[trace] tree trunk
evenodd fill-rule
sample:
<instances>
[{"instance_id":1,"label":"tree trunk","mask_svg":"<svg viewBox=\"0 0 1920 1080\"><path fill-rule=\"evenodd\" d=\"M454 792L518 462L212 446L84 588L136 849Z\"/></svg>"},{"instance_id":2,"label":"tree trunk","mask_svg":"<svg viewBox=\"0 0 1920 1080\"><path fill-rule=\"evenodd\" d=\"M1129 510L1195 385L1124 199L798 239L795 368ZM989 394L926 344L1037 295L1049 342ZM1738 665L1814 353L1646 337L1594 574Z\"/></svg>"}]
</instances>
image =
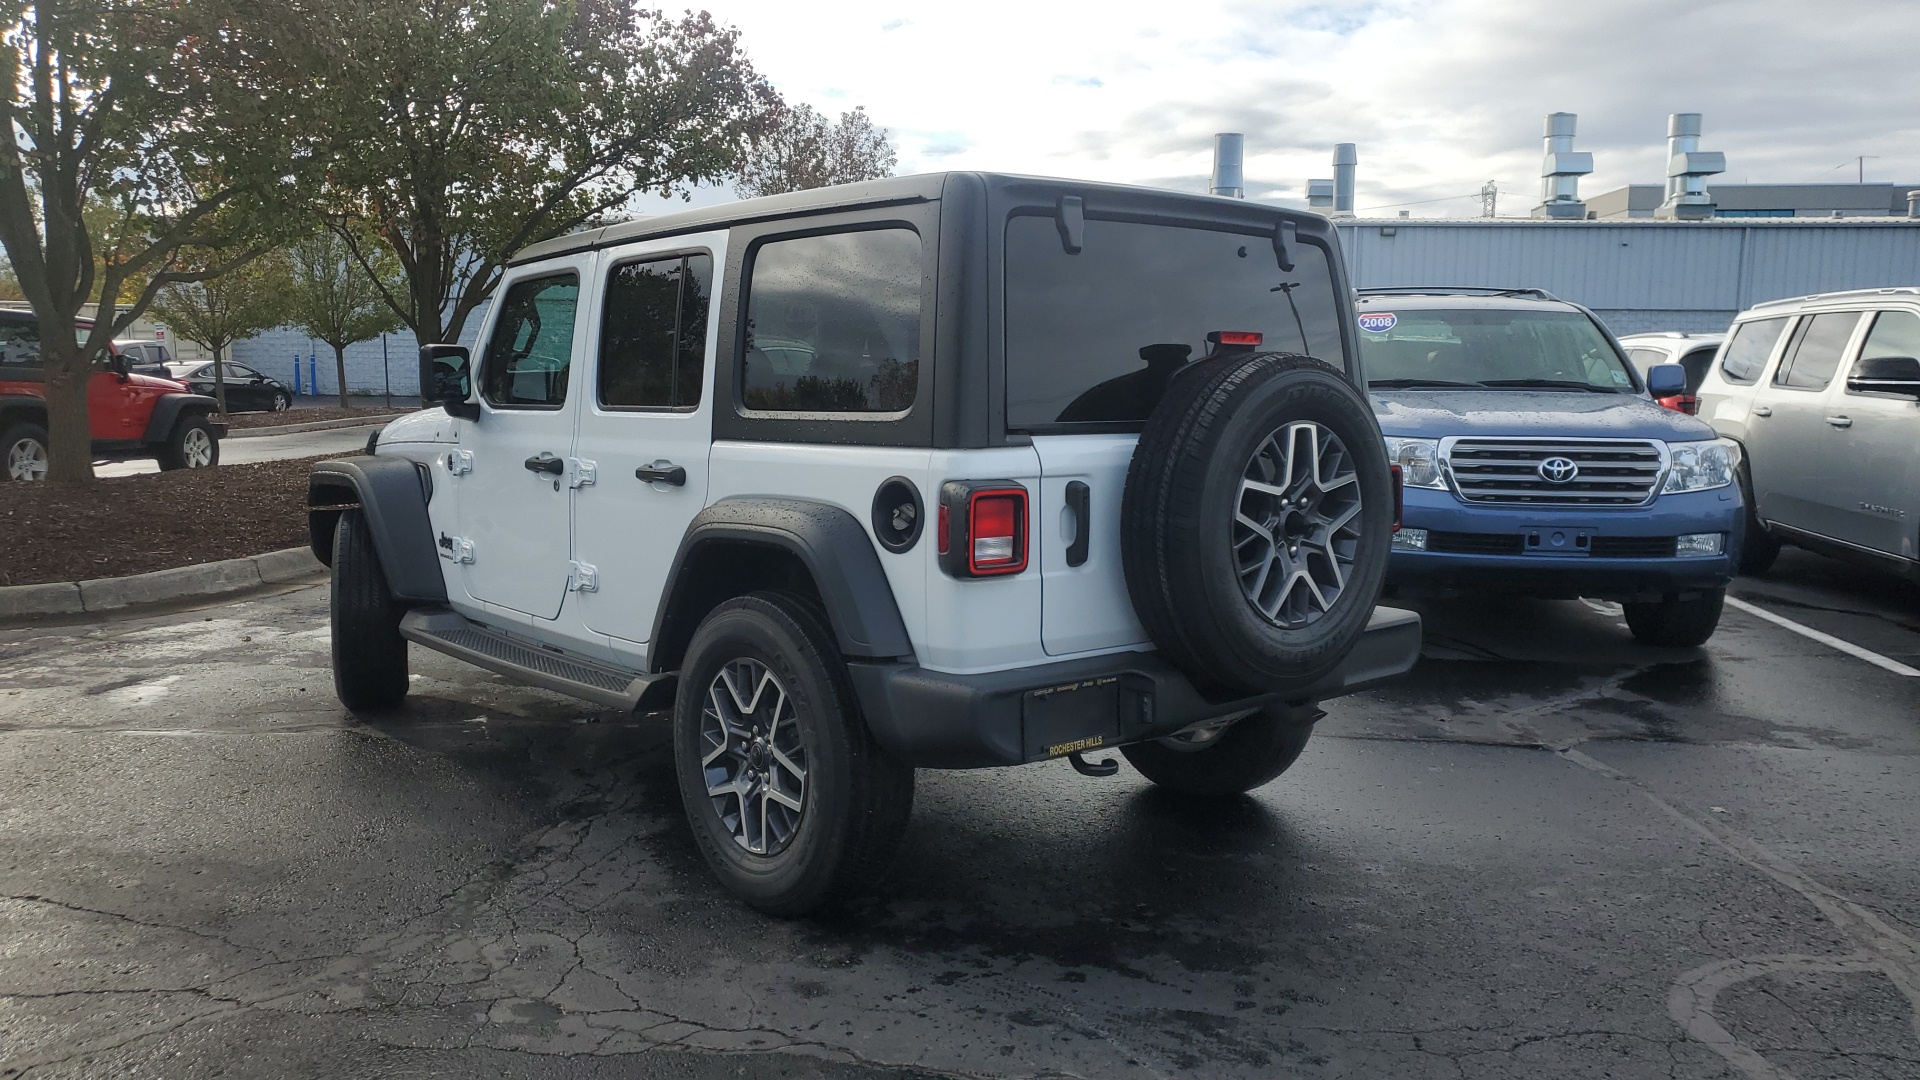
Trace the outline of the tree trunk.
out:
<instances>
[{"instance_id":1,"label":"tree trunk","mask_svg":"<svg viewBox=\"0 0 1920 1080\"><path fill-rule=\"evenodd\" d=\"M91 485L94 481L88 401L88 385L92 376L91 366L78 360L78 348L69 348L64 342L44 341L42 356L49 435L49 482L71 485Z\"/></svg>"},{"instance_id":2,"label":"tree trunk","mask_svg":"<svg viewBox=\"0 0 1920 1080\"><path fill-rule=\"evenodd\" d=\"M348 394L346 368L344 356L345 350L344 344L333 344L336 361L336 371L339 396L339 407L344 410L352 409L348 399Z\"/></svg>"},{"instance_id":3,"label":"tree trunk","mask_svg":"<svg viewBox=\"0 0 1920 1080\"><path fill-rule=\"evenodd\" d=\"M224 374L224 347L216 346L214 350L215 388L215 397L218 413L223 417L228 414Z\"/></svg>"}]
</instances>

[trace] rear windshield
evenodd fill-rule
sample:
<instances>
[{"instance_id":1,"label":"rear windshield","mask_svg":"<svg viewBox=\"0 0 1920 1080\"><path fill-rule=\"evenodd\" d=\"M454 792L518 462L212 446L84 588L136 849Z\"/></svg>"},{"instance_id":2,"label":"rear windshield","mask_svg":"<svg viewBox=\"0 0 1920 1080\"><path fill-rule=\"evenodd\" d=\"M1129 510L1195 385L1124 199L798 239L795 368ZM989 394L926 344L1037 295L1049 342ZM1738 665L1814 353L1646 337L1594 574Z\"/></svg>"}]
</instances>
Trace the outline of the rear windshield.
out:
<instances>
[{"instance_id":1,"label":"rear windshield","mask_svg":"<svg viewBox=\"0 0 1920 1080\"><path fill-rule=\"evenodd\" d=\"M1343 306L1333 295L1326 252L1304 240L1290 247L1295 269L1280 271L1271 237L1183 227L1091 219L1086 221L1082 251L1068 254L1053 217L1021 216L1009 220L1006 237L1006 334L1008 427L1027 431L1062 424L1140 424L1152 410L1174 372L1207 352L1206 335L1214 331L1254 331L1264 335L1262 349L1306 353L1345 369L1340 333Z\"/></svg>"},{"instance_id":2,"label":"rear windshield","mask_svg":"<svg viewBox=\"0 0 1920 1080\"><path fill-rule=\"evenodd\" d=\"M1561 388L1610 392L1633 392L1634 382L1624 358L1589 317L1578 311L1486 308L1391 310L1373 304L1362 310L1359 319L1362 360L1371 388Z\"/></svg>"}]
</instances>

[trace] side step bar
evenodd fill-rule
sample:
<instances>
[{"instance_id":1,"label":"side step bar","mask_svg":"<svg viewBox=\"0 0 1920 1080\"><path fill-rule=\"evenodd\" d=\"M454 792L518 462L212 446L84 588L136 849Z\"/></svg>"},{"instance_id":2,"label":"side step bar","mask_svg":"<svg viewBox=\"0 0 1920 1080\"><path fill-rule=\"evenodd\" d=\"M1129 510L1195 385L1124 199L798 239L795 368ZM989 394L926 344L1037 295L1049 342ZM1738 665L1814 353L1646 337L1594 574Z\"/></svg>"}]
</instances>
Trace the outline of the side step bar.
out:
<instances>
[{"instance_id":1,"label":"side step bar","mask_svg":"<svg viewBox=\"0 0 1920 1080\"><path fill-rule=\"evenodd\" d=\"M663 686L673 678L670 674L641 674L532 646L444 608L423 608L410 611L402 620L398 631L408 640L518 681L605 706L631 711L637 709L650 687Z\"/></svg>"}]
</instances>

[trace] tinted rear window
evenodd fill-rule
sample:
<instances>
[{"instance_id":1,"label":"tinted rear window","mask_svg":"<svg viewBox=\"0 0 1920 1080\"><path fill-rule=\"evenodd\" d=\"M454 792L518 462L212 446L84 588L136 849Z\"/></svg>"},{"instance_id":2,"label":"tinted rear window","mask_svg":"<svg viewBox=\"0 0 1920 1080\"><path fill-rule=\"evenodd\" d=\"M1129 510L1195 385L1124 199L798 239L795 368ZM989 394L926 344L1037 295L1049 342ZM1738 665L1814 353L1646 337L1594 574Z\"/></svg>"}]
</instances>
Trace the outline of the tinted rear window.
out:
<instances>
[{"instance_id":1,"label":"tinted rear window","mask_svg":"<svg viewBox=\"0 0 1920 1080\"><path fill-rule=\"evenodd\" d=\"M1721 374L1728 381L1741 384L1750 384L1757 380L1788 320L1785 316L1744 323L1738 326L1725 350L1725 357L1721 364Z\"/></svg>"},{"instance_id":2,"label":"tinted rear window","mask_svg":"<svg viewBox=\"0 0 1920 1080\"><path fill-rule=\"evenodd\" d=\"M1264 335L1263 350L1306 353L1345 369L1340 333L1344 305L1334 297L1326 252L1304 240L1293 246L1294 271L1279 270L1271 237L1095 219L1086 221L1083 248L1078 254L1066 253L1053 217L1019 216L1008 222L1005 260L1008 427L1027 430L1065 423L1137 423L1145 421L1174 372L1207 352L1206 335L1213 331L1255 331Z\"/></svg>"}]
</instances>

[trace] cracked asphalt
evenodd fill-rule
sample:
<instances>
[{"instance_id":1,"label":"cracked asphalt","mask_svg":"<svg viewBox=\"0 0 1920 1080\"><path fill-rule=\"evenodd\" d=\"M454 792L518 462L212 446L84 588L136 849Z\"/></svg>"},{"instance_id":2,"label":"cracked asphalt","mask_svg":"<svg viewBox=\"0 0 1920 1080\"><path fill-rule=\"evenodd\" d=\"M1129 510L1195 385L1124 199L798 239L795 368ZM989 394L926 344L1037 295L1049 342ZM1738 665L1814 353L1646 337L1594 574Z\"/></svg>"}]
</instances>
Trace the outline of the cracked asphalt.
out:
<instances>
[{"instance_id":1,"label":"cracked asphalt","mask_svg":"<svg viewBox=\"0 0 1920 1080\"><path fill-rule=\"evenodd\" d=\"M831 919L779 923L721 894L685 835L661 718L622 716L519 687L422 650L406 715L363 724L332 701L322 588L211 607L90 625L0 630L0 1077L907 1077L1898 1078L1920 1078L1920 684L1735 610L1705 650L1639 649L1604 604L1485 601L1426 604L1427 657L1401 685L1337 702L1294 771L1248 799L1205 809L1160 796L1128 768L1109 780L1081 778L1063 763L975 773L922 773L905 851L877 896ZM1749 603L1920 667L1920 589L1790 550L1770 576L1735 588Z\"/></svg>"}]
</instances>

